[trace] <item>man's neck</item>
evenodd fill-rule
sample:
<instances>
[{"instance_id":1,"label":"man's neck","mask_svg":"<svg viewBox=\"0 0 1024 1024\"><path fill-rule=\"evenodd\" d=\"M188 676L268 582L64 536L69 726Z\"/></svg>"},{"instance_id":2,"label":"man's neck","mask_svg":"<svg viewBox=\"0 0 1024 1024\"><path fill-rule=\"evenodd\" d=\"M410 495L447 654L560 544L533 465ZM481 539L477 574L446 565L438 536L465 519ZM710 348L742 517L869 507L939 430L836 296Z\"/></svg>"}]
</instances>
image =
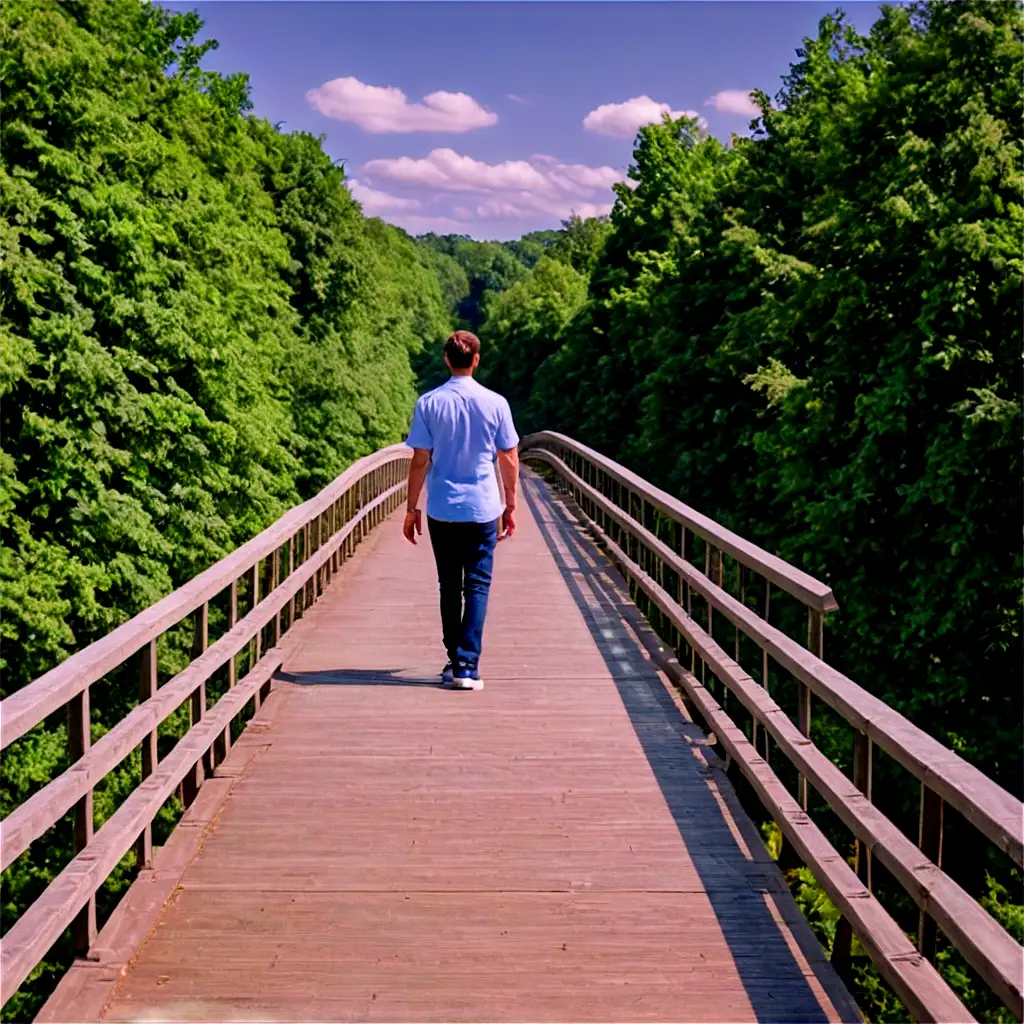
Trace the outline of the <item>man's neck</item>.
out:
<instances>
[{"instance_id":1,"label":"man's neck","mask_svg":"<svg viewBox=\"0 0 1024 1024\"><path fill-rule=\"evenodd\" d=\"M472 379L473 374L472 370L451 370L452 377L458 379Z\"/></svg>"}]
</instances>

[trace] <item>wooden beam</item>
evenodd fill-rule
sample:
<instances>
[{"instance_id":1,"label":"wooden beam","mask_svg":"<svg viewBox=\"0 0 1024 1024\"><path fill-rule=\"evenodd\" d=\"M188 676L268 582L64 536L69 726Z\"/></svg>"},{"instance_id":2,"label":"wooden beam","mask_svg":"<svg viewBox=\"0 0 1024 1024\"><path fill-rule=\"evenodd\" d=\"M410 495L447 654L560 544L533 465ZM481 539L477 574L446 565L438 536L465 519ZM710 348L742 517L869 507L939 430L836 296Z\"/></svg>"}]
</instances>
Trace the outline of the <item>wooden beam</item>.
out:
<instances>
[{"instance_id":1,"label":"wooden beam","mask_svg":"<svg viewBox=\"0 0 1024 1024\"><path fill-rule=\"evenodd\" d=\"M157 695L158 686L158 672L157 641L154 639L139 652L139 704L144 704ZM155 728L146 734L141 743L141 778L144 782L154 771L158 763L158 734ZM136 844L136 868L141 869L149 866L152 859L152 825L147 824Z\"/></svg>"},{"instance_id":2,"label":"wooden beam","mask_svg":"<svg viewBox=\"0 0 1024 1024\"><path fill-rule=\"evenodd\" d=\"M74 766L87 756L91 745L91 718L89 689L85 688L70 701L68 707L68 748L70 765ZM79 957L85 957L93 945L97 932L96 902L94 893L77 911L70 920L73 953ZM76 856L85 850L93 839L94 823L93 788L90 784L74 804L73 846Z\"/></svg>"},{"instance_id":3,"label":"wooden beam","mask_svg":"<svg viewBox=\"0 0 1024 1024\"><path fill-rule=\"evenodd\" d=\"M558 459L557 454L545 451L546 447L561 448L601 468L606 474L632 490L644 494L646 500L708 542L772 581L783 591L793 594L805 604L826 612L839 608L831 588L716 523L612 460L568 437L554 432L544 431L523 437L520 448L522 457L541 457L545 455Z\"/></svg>"},{"instance_id":4,"label":"wooden beam","mask_svg":"<svg viewBox=\"0 0 1024 1024\"><path fill-rule=\"evenodd\" d=\"M209 603L204 603L195 613L192 659L196 660L207 650L209 637ZM194 801L205 777L204 761L198 760L192 771L184 778L182 786L182 798L185 808L189 807ZM203 678L192 692L190 699L190 729L201 723L206 711L206 678Z\"/></svg>"},{"instance_id":5,"label":"wooden beam","mask_svg":"<svg viewBox=\"0 0 1024 1024\"><path fill-rule=\"evenodd\" d=\"M933 863L852 784L837 767L802 734L786 714L667 594L604 534L601 539L628 570L644 593L678 626L718 678L724 682L772 736L778 748L815 787L847 827L865 842L922 909L927 909L948 938L1019 1019L1024 1008L1024 980L1021 975L1022 948L978 903ZM857 918L840 905L865 948L872 939L857 930ZM805 860L820 882L823 864ZM724 719L742 737L742 732L728 719L717 705L719 723ZM830 857L846 862L829 845ZM718 726L713 727L716 739L722 739ZM600 534L600 528L592 523L591 528ZM785 833L784 821L776 820Z\"/></svg>"},{"instance_id":6,"label":"wooden beam","mask_svg":"<svg viewBox=\"0 0 1024 1024\"><path fill-rule=\"evenodd\" d=\"M409 462L413 451L403 444L389 447L356 462L313 499L292 509L270 527L182 587L114 630L107 636L74 655L0 703L0 750L4 748L47 717L65 707L74 696L130 658L141 648L189 615L228 586L231 580L240 576L257 560L263 558L343 493L374 467L393 461Z\"/></svg>"},{"instance_id":7,"label":"wooden beam","mask_svg":"<svg viewBox=\"0 0 1024 1024\"><path fill-rule=\"evenodd\" d=\"M704 575L651 535L645 539L667 563L685 575L690 587L737 625L775 661L866 736L921 781L928 785L1018 864L1024 863L1024 805L973 766L917 727L898 712L817 657L722 590L711 585ZM626 532L636 535L642 528L592 489L587 488L598 505ZM572 473L540 451L533 456L550 463L562 473Z\"/></svg>"}]
</instances>

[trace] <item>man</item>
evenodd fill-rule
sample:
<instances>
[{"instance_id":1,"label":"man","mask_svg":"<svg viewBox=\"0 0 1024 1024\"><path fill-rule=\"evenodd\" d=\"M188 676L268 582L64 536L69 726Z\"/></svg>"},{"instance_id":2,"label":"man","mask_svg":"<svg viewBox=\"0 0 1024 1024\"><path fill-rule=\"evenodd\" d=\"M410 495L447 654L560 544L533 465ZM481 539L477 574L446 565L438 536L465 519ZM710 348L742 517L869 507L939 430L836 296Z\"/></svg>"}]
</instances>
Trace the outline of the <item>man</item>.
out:
<instances>
[{"instance_id":1,"label":"man","mask_svg":"<svg viewBox=\"0 0 1024 1024\"><path fill-rule=\"evenodd\" d=\"M417 402L407 443L415 452L409 468L407 510L402 532L413 545L422 533L421 514L417 506L422 488L427 481L427 512L429 533L438 572L443 641L449 660L441 674L446 686L458 689L482 690L479 664L496 541L511 537L515 530L515 504L518 475L518 439L507 400L472 379L479 364L480 341L471 332L459 330L445 341L445 362L452 375L448 382L423 396ZM505 489L503 506L495 470L495 460Z\"/></svg>"}]
</instances>

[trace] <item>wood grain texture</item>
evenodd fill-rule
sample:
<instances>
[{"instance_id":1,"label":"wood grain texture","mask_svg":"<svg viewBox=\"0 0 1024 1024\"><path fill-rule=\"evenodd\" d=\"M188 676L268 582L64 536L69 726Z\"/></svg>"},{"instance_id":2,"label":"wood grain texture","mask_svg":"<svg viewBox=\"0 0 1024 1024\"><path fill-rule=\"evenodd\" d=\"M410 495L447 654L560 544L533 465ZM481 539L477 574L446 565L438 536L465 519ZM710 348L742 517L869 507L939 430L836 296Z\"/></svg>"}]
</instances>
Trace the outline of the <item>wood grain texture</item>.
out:
<instances>
[{"instance_id":1,"label":"wood grain texture","mask_svg":"<svg viewBox=\"0 0 1024 1024\"><path fill-rule=\"evenodd\" d=\"M691 588L753 640L777 663L871 740L945 800L1020 865L1024 856L1024 807L1015 797L900 714L799 644L712 582L549 452L537 452L535 457L549 463L623 530L636 537L664 563L680 575Z\"/></svg>"},{"instance_id":2,"label":"wood grain texture","mask_svg":"<svg viewBox=\"0 0 1024 1024\"><path fill-rule=\"evenodd\" d=\"M260 534L174 592L111 632L107 636L74 655L0 703L0 749L4 748L55 711L65 705L77 694L125 661L141 648L222 591L256 563L282 545L309 520L319 515L359 480L375 468L410 460L412 452L406 445L395 445L358 460L315 497L291 510Z\"/></svg>"},{"instance_id":3,"label":"wood grain texture","mask_svg":"<svg viewBox=\"0 0 1024 1024\"><path fill-rule=\"evenodd\" d=\"M690 642L699 655L762 722L794 765L803 769L818 762L808 774L844 820L864 836L873 828L887 828L885 846L876 847L875 854L906 874L908 892L925 905L942 908L949 935L977 965L996 990L1012 1004L1019 999L1019 972L1012 969L1021 963L1020 946L975 904L970 914L966 905L974 903L920 854L916 867L901 854L907 847L917 857L916 848L872 808L851 783L804 738L780 708L672 600L669 595L596 525L592 525L614 560ZM972 1019L957 997L867 889L790 794L700 680L682 668L674 658L666 654L666 665L755 789L762 802L854 930L879 969L917 1020L961 1022ZM952 910L958 894L962 894L960 918ZM835 778L834 790L824 780Z\"/></svg>"},{"instance_id":4,"label":"wood grain texture","mask_svg":"<svg viewBox=\"0 0 1024 1024\"><path fill-rule=\"evenodd\" d=\"M247 646L309 580L315 572L361 523L361 517L346 524L321 550L311 555L296 573L258 603L239 621L145 702L139 704L77 760L73 770L66 771L39 790L3 820L3 840L0 844L0 868L5 869L77 801L82 799L140 743L148 733L168 717L216 671L226 663L234 663L234 655ZM369 503L360 515L365 516L396 495L400 488L397 484Z\"/></svg>"},{"instance_id":5,"label":"wood grain texture","mask_svg":"<svg viewBox=\"0 0 1024 1024\"><path fill-rule=\"evenodd\" d=\"M736 534L688 506L672 495L656 487L623 466L569 437L555 432L543 431L523 437L521 452L524 459L536 454L538 450L550 449L557 453L559 449L579 455L589 464L634 493L714 546L773 582L781 589L794 595L804 603L824 613L839 608L830 587Z\"/></svg>"},{"instance_id":6,"label":"wood grain texture","mask_svg":"<svg viewBox=\"0 0 1024 1024\"><path fill-rule=\"evenodd\" d=\"M933 915L942 930L1017 1017L1021 1016L1024 951L1012 936L933 861L928 859L923 843L920 849L880 812L842 771L814 746L761 686L757 685L682 609L674 608L670 597L634 564L628 570L654 602L669 615L700 656L770 734L780 750L825 799L840 819L870 848L921 908ZM831 845L821 848L827 860L837 856ZM684 679L682 683L689 693L696 680ZM625 561L626 555L616 548L614 557ZM816 861L807 863L820 875ZM716 735L725 735L716 727Z\"/></svg>"},{"instance_id":7,"label":"wood grain texture","mask_svg":"<svg viewBox=\"0 0 1024 1024\"><path fill-rule=\"evenodd\" d=\"M433 560L425 537L414 549L402 539L397 516L372 533L365 550L340 570L279 676L287 697L259 739L267 748L242 769L172 898L108 999L102 1020L591 1021L814 1021L859 1019L856 1009L810 932L701 732L684 714L623 617L584 573L570 573L523 500L516 538L499 545L481 668L487 685L482 692L452 692L438 685L443 661Z\"/></svg>"}]
</instances>

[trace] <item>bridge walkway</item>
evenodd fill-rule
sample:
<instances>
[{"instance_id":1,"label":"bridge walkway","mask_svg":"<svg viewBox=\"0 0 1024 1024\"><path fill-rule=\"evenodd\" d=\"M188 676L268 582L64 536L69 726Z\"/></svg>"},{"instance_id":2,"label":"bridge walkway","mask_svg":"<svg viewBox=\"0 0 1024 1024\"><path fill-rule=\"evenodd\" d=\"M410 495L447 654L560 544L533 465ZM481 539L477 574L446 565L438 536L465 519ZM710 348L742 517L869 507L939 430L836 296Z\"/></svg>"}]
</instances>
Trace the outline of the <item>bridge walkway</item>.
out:
<instances>
[{"instance_id":1,"label":"bridge walkway","mask_svg":"<svg viewBox=\"0 0 1024 1024\"><path fill-rule=\"evenodd\" d=\"M134 886L125 915L138 928L140 902L165 892L125 971L92 976L89 1019L204 1021L814 1021L858 1019L857 1011L810 932L700 729L692 723L649 657L654 641L614 572L547 488L527 472L517 537L499 545L485 643L482 693L441 689L437 675L443 661L432 557L426 535L414 549L401 538L397 516L372 533L303 624L268 701L171 838L181 852L154 858L154 871Z\"/></svg>"}]
</instances>

